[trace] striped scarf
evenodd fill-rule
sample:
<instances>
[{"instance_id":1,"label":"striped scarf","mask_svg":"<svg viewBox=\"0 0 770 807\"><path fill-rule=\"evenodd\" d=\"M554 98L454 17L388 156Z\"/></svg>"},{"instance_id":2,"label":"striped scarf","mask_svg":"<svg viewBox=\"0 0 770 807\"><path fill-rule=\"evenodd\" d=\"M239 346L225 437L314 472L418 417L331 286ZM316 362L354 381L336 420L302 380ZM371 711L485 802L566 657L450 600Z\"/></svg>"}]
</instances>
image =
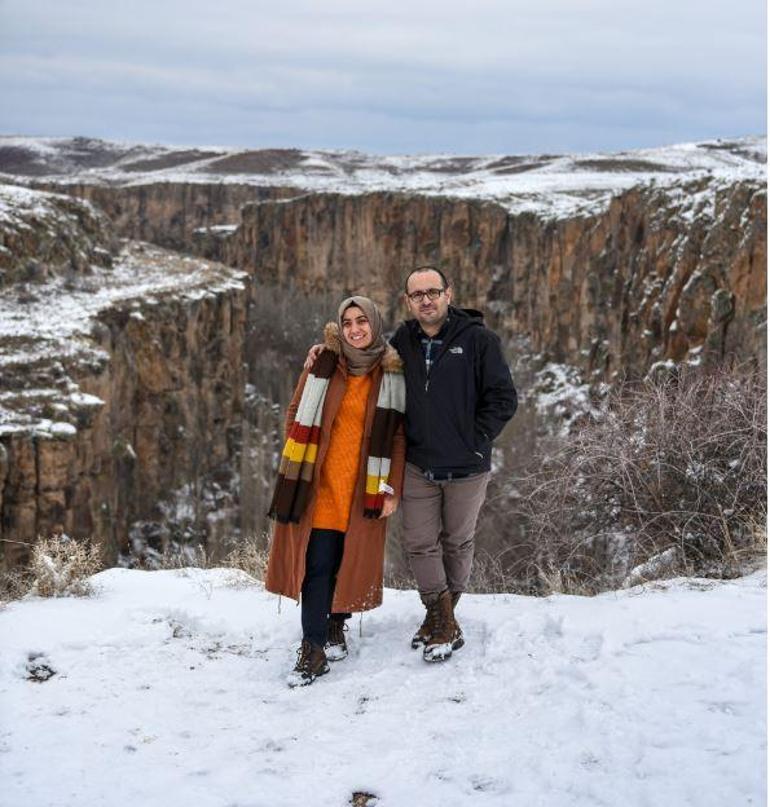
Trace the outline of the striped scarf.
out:
<instances>
[{"instance_id":1,"label":"striped scarf","mask_svg":"<svg viewBox=\"0 0 770 807\"><path fill-rule=\"evenodd\" d=\"M276 486L268 515L281 523L299 522L306 508L315 469L325 397L338 360L338 353L328 348L321 352L306 380L294 422L290 428L281 458ZM405 383L401 367L385 371L379 388L366 466L367 473L364 500L364 518L377 518L381 515L386 493L393 493L388 483L390 472L393 437L405 411Z\"/></svg>"}]
</instances>

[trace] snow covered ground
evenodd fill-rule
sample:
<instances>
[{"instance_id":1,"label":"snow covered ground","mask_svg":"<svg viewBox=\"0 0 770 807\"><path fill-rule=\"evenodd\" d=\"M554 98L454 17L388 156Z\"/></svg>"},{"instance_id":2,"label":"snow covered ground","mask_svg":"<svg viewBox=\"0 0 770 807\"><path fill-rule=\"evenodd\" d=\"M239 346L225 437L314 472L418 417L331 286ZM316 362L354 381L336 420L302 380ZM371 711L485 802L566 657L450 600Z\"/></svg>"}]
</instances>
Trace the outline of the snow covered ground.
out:
<instances>
[{"instance_id":1,"label":"snow covered ground","mask_svg":"<svg viewBox=\"0 0 770 807\"><path fill-rule=\"evenodd\" d=\"M142 807L346 806L354 792L373 793L378 807L489 805L607 805L724 806L764 804L766 772L765 736L766 573L734 581L680 580L591 598L467 595L458 610L468 643L445 665L426 665L407 642L420 617L415 592L386 590L384 606L352 624L349 656L311 686L292 690L284 685L299 637L299 612L291 600L282 602L230 569L145 572L112 568L92 578L99 590L93 598L13 601L0 611L0 801L1 807Z\"/></svg>"}]
</instances>

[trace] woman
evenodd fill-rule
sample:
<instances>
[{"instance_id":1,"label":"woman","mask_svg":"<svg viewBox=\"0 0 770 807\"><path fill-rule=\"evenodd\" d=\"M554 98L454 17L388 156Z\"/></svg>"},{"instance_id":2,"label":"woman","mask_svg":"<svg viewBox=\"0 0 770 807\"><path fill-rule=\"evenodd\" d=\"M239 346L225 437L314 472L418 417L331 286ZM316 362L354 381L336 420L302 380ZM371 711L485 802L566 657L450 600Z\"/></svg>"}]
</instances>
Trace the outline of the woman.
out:
<instances>
[{"instance_id":1,"label":"woman","mask_svg":"<svg viewBox=\"0 0 770 807\"><path fill-rule=\"evenodd\" d=\"M405 399L402 365L397 353L383 338L381 317L372 300L357 295L341 302L336 323L329 323L324 330L324 347L311 370L303 371L286 414L286 439L270 514L276 519L266 577L266 590L301 600L303 638L296 665L288 680L290 686L309 684L329 670L327 662L346 657L345 620L351 612L368 610L381 604L386 520L397 508L403 478L405 445L402 423Z\"/></svg>"}]
</instances>

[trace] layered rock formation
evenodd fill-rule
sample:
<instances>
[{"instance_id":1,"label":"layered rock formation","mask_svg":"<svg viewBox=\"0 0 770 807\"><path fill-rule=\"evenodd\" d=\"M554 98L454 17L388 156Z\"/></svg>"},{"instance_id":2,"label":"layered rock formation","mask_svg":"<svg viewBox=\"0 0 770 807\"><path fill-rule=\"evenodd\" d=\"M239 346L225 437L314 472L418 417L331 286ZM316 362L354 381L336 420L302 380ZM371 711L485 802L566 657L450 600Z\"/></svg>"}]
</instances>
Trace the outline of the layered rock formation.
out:
<instances>
[{"instance_id":1,"label":"layered rock formation","mask_svg":"<svg viewBox=\"0 0 770 807\"><path fill-rule=\"evenodd\" d=\"M0 549L8 566L24 560L36 536L62 530L74 536L91 536L99 541L109 562L129 549L129 537L158 548L169 541L168 507L188 506L187 523L198 530L216 554L223 535L230 536L237 521L238 466L232 463L239 450L244 398L243 349L249 279L233 269L132 242L115 254L110 269L91 265L87 274L52 276L25 285L21 296L17 286L0 293ZM205 492L218 494L216 528L206 529ZM105 251L111 243L109 237L98 244Z\"/></svg>"},{"instance_id":2,"label":"layered rock formation","mask_svg":"<svg viewBox=\"0 0 770 807\"><path fill-rule=\"evenodd\" d=\"M117 233L126 238L151 242L174 250L187 251L201 229L216 234L216 227L239 221L241 207L250 202L280 198L296 194L292 189L262 187L241 183L173 182L154 182L115 187L83 182L59 183L47 181L35 181L34 188L68 194L87 201L107 216Z\"/></svg>"}]
</instances>

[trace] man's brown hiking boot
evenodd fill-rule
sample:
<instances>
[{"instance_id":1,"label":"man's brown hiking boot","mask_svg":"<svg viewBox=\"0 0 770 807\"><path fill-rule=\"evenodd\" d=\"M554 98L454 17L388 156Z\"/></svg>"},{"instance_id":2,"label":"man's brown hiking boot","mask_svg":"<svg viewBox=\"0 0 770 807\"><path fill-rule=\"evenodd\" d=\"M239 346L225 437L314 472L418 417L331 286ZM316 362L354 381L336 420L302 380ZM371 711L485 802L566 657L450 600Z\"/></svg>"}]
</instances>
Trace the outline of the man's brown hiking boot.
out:
<instances>
[{"instance_id":1,"label":"man's brown hiking boot","mask_svg":"<svg viewBox=\"0 0 770 807\"><path fill-rule=\"evenodd\" d=\"M434 598L432 602L424 602L426 609L426 614L423 622L411 639L411 647L416 650L418 647L427 645L436 627L438 618L438 599Z\"/></svg>"},{"instance_id":2,"label":"man's brown hiking boot","mask_svg":"<svg viewBox=\"0 0 770 807\"><path fill-rule=\"evenodd\" d=\"M348 650L346 642L345 633L347 626L344 620L330 618L328 630L328 639L324 649L328 662L334 662L344 659L348 654Z\"/></svg>"},{"instance_id":3,"label":"man's brown hiking boot","mask_svg":"<svg viewBox=\"0 0 770 807\"><path fill-rule=\"evenodd\" d=\"M287 685L291 687L310 685L318 677L328 672L329 668L326 656L323 649L312 644L307 640L303 640L301 645L297 652L298 659L294 669L287 678Z\"/></svg>"},{"instance_id":4,"label":"man's brown hiking boot","mask_svg":"<svg viewBox=\"0 0 770 807\"><path fill-rule=\"evenodd\" d=\"M462 634L454 618L452 597L448 591L443 591L439 597L437 604L437 623L429 641L426 645L423 652L423 659L428 662L438 662L447 660L452 655L453 649L461 647L463 643Z\"/></svg>"}]
</instances>

